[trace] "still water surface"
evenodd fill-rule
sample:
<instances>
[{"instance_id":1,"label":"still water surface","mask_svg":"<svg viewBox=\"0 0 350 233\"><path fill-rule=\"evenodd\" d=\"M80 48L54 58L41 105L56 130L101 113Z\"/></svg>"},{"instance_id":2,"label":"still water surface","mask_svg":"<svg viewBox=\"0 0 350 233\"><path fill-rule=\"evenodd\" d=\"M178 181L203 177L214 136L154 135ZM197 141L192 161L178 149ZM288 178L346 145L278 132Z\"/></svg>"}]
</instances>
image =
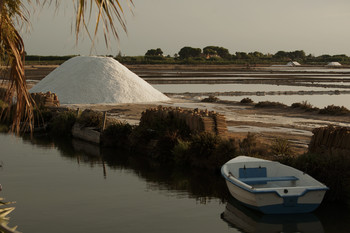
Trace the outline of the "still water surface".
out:
<instances>
[{"instance_id":1,"label":"still water surface","mask_svg":"<svg viewBox=\"0 0 350 233\"><path fill-rule=\"evenodd\" d=\"M292 95L287 94L283 94L283 92L293 91L296 92L302 91L306 92L311 91L323 91L350 90L349 88L332 88L314 87L292 86L281 85L261 84L153 84L153 87L164 93L174 93L172 94L181 93L197 93L214 92L220 93L227 92L268 92L272 91L277 92L282 92L281 94L269 95L249 95L231 96L221 95L217 97L222 100L240 101L246 97L250 98L255 102L266 101L279 102L289 106L294 103L306 101L315 107L322 108L326 107L329 105L343 106L350 109L349 94L330 95L328 94L314 94L312 95L305 93L301 95L296 94ZM208 96L201 96L204 98Z\"/></svg>"},{"instance_id":2,"label":"still water surface","mask_svg":"<svg viewBox=\"0 0 350 233\"><path fill-rule=\"evenodd\" d=\"M147 161L136 156L115 151L106 151L79 141L67 142L53 142L44 138L32 140L19 138L5 134L0 134L0 182L4 188L0 195L8 201L16 201L15 210L10 215L10 226L18 225L18 230L25 233L56 232L64 233L77 232L189 232L315 232L348 232L350 216L348 210L335 207L323 207L311 215L267 216L248 210L230 198L223 180L219 175L205 173L201 171L179 171L168 167L162 168L151 161Z\"/></svg>"}]
</instances>

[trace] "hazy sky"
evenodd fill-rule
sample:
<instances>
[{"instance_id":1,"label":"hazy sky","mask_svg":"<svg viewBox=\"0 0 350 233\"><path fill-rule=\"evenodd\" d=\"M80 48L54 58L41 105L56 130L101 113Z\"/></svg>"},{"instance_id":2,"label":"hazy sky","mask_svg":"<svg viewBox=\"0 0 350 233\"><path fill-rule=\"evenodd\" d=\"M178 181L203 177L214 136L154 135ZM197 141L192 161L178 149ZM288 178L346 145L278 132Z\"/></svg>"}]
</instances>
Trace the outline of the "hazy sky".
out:
<instances>
[{"instance_id":1,"label":"hazy sky","mask_svg":"<svg viewBox=\"0 0 350 233\"><path fill-rule=\"evenodd\" d=\"M103 55L108 54L116 55L119 51L126 55L144 55L148 49L161 48L165 55L173 55L185 46L200 48L210 45L221 46L229 49L230 53L258 51L264 53L275 53L280 50L288 51L303 50L316 56L324 54L345 54L350 56L350 0L215 0L134 0L133 15L124 4L128 31L128 36L120 29L120 42L113 40L110 49L106 49L103 36L99 36L99 41L93 54ZM33 55L63 55L74 54L89 55L91 43L86 35L76 47L75 34L71 31L74 20L74 11L71 0L61 0L63 5L56 14L54 7L46 8L35 12L31 17L32 27L29 33L23 34L27 53Z\"/></svg>"}]
</instances>

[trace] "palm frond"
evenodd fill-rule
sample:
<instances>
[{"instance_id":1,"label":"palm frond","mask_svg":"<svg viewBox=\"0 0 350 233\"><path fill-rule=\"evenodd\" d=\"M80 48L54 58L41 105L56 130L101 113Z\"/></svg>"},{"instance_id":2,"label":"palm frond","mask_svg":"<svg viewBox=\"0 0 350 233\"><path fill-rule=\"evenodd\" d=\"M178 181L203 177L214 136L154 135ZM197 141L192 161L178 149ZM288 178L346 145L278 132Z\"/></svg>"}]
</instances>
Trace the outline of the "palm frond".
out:
<instances>
[{"instance_id":1,"label":"palm frond","mask_svg":"<svg viewBox=\"0 0 350 233\"><path fill-rule=\"evenodd\" d=\"M0 119L13 114L13 118L12 131L18 132L29 129L32 133L34 119L33 108L35 104L27 90L24 69L24 57L25 53L23 40L15 26L27 22L29 13L20 0L0 0L0 64L5 63L10 67L8 76L9 82L5 101L11 106L14 102L14 107L9 107L6 113L0 111ZM73 4L76 3L76 40L78 41L79 34L84 28L92 42L92 49L100 26L102 24L106 44L108 48L108 39L110 33L119 40L119 33L115 23L116 19L127 34L127 30L123 9L119 0L72 0ZM88 21L86 17L91 16L93 6L97 6L97 15L93 38L88 30ZM54 2L52 0L34 1L37 5ZM60 5L60 1L56 0L56 7ZM124 0L127 2L133 4L133 0ZM90 14L86 13L89 8ZM13 101L15 96L17 101ZM32 1L27 0L28 4Z\"/></svg>"},{"instance_id":2,"label":"palm frond","mask_svg":"<svg viewBox=\"0 0 350 233\"><path fill-rule=\"evenodd\" d=\"M1 113L2 117L10 115L10 111L13 111L13 116L12 131L18 133L25 129L32 129L34 119L33 114L33 101L28 92L26 85L26 81L24 73L24 43L15 26L14 20L22 22L28 21L23 12L24 7L19 1L13 1L1 1L0 8L0 52L1 56L0 60L6 61L9 66L9 74L8 76L9 82L5 99L9 106L15 105L13 108L9 107L6 113ZM20 123L24 121L24 124Z\"/></svg>"},{"instance_id":3,"label":"palm frond","mask_svg":"<svg viewBox=\"0 0 350 233\"><path fill-rule=\"evenodd\" d=\"M80 34L83 28L86 31L92 41L93 46L100 26L102 25L106 44L108 46L109 38L108 40L110 34L119 40L119 32L115 23L117 21L121 27L123 31L127 32L126 22L125 20L123 8L119 0L78 0L76 7L76 40L78 40ZM91 34L87 26L87 17L90 18L93 6L95 5L97 9L96 23L94 28L93 37L91 37ZM133 6L134 5L132 0L126 0L129 6ZM89 13L87 13L89 9Z\"/></svg>"}]
</instances>

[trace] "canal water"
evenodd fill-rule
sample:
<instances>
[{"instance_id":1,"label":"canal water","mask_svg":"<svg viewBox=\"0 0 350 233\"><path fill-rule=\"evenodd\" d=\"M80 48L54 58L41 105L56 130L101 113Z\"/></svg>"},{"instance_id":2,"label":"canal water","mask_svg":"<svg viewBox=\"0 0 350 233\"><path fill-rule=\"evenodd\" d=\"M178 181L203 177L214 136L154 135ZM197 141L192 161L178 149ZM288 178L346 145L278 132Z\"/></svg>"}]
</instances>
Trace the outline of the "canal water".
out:
<instances>
[{"instance_id":1,"label":"canal water","mask_svg":"<svg viewBox=\"0 0 350 233\"><path fill-rule=\"evenodd\" d=\"M40 138L21 138L6 134L0 134L0 183L3 187L0 196L7 201L16 201L14 210L10 215L9 226L18 226L18 231L26 233L59 233L82 232L86 233L125 232L225 232L350 232L350 215L348 210L343 207L324 205L314 213L302 215L271 216L263 215L245 208L231 198L223 180L219 174L214 174L203 171L186 171L160 165L137 155L114 150L110 151L79 141L52 141L44 136Z\"/></svg>"}]
</instances>

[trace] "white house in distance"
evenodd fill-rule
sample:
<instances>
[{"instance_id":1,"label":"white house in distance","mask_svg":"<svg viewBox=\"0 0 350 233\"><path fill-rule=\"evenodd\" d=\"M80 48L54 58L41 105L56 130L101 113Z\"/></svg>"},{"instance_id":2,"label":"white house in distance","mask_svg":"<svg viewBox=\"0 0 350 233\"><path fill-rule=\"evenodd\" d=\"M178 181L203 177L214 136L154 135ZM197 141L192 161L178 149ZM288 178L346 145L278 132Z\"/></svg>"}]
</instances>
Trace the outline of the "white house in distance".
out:
<instances>
[{"instance_id":1,"label":"white house in distance","mask_svg":"<svg viewBox=\"0 0 350 233\"><path fill-rule=\"evenodd\" d=\"M301 64L295 61L291 61L287 63L286 66L300 66Z\"/></svg>"},{"instance_id":2,"label":"white house in distance","mask_svg":"<svg viewBox=\"0 0 350 233\"><path fill-rule=\"evenodd\" d=\"M338 67L342 65L338 62L331 62L326 65L332 67Z\"/></svg>"},{"instance_id":3,"label":"white house in distance","mask_svg":"<svg viewBox=\"0 0 350 233\"><path fill-rule=\"evenodd\" d=\"M294 67L302 65L301 64L295 61L291 61L289 62L285 65L272 65L272 67Z\"/></svg>"}]
</instances>

